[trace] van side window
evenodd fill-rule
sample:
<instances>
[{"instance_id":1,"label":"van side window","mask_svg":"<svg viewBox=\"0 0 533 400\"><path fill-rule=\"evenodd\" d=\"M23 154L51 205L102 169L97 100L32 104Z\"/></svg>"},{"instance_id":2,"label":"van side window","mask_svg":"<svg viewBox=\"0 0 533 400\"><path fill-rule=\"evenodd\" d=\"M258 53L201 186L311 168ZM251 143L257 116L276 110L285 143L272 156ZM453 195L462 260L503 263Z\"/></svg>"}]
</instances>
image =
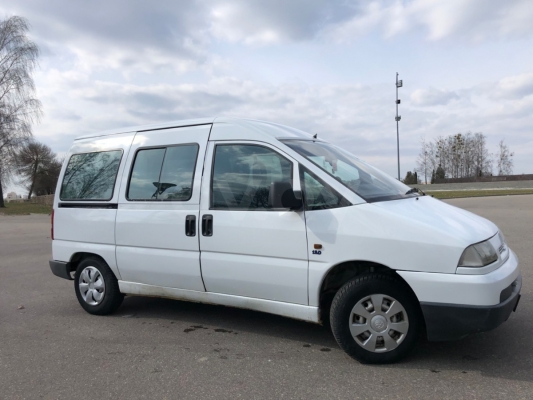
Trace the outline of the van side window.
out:
<instances>
[{"instance_id":1,"label":"van side window","mask_svg":"<svg viewBox=\"0 0 533 400\"><path fill-rule=\"evenodd\" d=\"M164 148L160 148L156 149L148 149L138 151L135 160L133 169L130 178L127 196L128 200L157 200L157 194L159 187L159 178L166 149Z\"/></svg>"},{"instance_id":2,"label":"van side window","mask_svg":"<svg viewBox=\"0 0 533 400\"><path fill-rule=\"evenodd\" d=\"M217 145L215 149L214 162L211 186L211 209L218 209L264 211L272 208L269 199L270 186L272 182L289 182L292 186L292 163L271 149L257 145L232 144L230 145Z\"/></svg>"},{"instance_id":3,"label":"van side window","mask_svg":"<svg viewBox=\"0 0 533 400\"><path fill-rule=\"evenodd\" d=\"M299 166L300 172L301 185L304 192L305 210L315 210L328 209L348 206L352 204L336 191L317 177L306 168L301 165Z\"/></svg>"},{"instance_id":4,"label":"van side window","mask_svg":"<svg viewBox=\"0 0 533 400\"><path fill-rule=\"evenodd\" d=\"M199 146L195 144L182 145L163 148L144 149L137 151L126 195L128 200L145 201L187 201L191 198L194 173Z\"/></svg>"},{"instance_id":5,"label":"van side window","mask_svg":"<svg viewBox=\"0 0 533 400\"><path fill-rule=\"evenodd\" d=\"M91 200L108 201L112 199L117 173L119 168L122 155L122 150L114 150L112 151L96 152L76 154L71 156L66 168L61 188L60 196L60 200Z\"/></svg>"},{"instance_id":6,"label":"van side window","mask_svg":"<svg viewBox=\"0 0 533 400\"><path fill-rule=\"evenodd\" d=\"M158 200L167 201L186 201L190 199L192 195L192 190L193 180L199 146L197 144L171 147L167 148L160 179L160 187L158 196Z\"/></svg>"}]
</instances>

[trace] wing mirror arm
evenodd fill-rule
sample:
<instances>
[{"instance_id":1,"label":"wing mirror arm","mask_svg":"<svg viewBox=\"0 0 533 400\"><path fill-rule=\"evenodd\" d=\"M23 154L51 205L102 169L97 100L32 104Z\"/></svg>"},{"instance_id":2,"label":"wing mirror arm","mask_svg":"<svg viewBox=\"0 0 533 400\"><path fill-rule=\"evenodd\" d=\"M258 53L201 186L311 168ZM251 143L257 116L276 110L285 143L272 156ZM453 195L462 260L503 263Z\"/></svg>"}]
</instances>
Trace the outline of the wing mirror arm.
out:
<instances>
[{"instance_id":1,"label":"wing mirror arm","mask_svg":"<svg viewBox=\"0 0 533 400\"><path fill-rule=\"evenodd\" d=\"M296 201L291 209L291 210L296 211L300 211L303 207L303 200L302 191L300 190L293 190L294 197Z\"/></svg>"},{"instance_id":2,"label":"wing mirror arm","mask_svg":"<svg viewBox=\"0 0 533 400\"><path fill-rule=\"evenodd\" d=\"M269 202L272 208L276 210L288 210L297 211L302 209L303 204L301 191L294 191L291 184L288 182L272 182L271 185L269 195Z\"/></svg>"}]
</instances>

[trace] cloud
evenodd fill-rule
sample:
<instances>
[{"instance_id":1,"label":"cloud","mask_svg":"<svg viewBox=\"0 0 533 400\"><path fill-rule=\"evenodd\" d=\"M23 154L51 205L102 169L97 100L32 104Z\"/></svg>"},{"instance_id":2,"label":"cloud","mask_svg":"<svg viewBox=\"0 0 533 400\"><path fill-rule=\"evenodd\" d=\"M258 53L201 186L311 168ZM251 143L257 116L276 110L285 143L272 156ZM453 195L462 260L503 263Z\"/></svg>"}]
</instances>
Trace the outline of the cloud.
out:
<instances>
[{"instance_id":1,"label":"cloud","mask_svg":"<svg viewBox=\"0 0 533 400\"><path fill-rule=\"evenodd\" d=\"M55 69L38 73L40 97L44 105L45 117L42 124L35 127L35 135L44 139L62 138L56 151L66 151L73 137L92 132L124 126L143 124L153 122L222 115L262 119L278 122L353 143L381 141L383 116L390 113L391 130L393 123L393 109L388 107L387 90L364 85L312 85L288 83L279 85L260 83L228 76L211 78L208 82L173 84L149 84L145 85L115 82L108 80L93 80L84 72L63 73Z\"/></svg>"},{"instance_id":2,"label":"cloud","mask_svg":"<svg viewBox=\"0 0 533 400\"><path fill-rule=\"evenodd\" d=\"M365 85L357 84L320 84L288 83L276 85L261 83L229 76L212 78L206 82L144 85L90 79L82 72L66 74L50 70L41 80L47 84L41 86L43 104L52 118L45 118L42 125L36 127L36 136L56 141L55 150L66 151L75 136L106 129L157 122L222 115L267 120L293 126L339 144L370 162L378 163L379 167L392 170L396 145L395 138L394 106L390 101L390 86L378 84ZM411 101L401 105L402 120L400 130L403 164L414 165L419 139L423 134L429 138L461 132L482 131L496 142L504 137L512 147L529 141L528 137L533 121L533 97L518 99L510 98L494 101L474 95L472 107L466 108L456 102L458 91L466 93L473 89L442 90L431 88L413 91ZM57 109L66 117L56 117ZM429 106L447 105L436 110ZM493 82L491 88L499 83Z\"/></svg>"},{"instance_id":3,"label":"cloud","mask_svg":"<svg viewBox=\"0 0 533 400\"><path fill-rule=\"evenodd\" d=\"M441 90L431 87L428 89L418 89L413 92L410 97L412 104L418 106L430 106L447 105L450 101L460 98L454 91Z\"/></svg>"},{"instance_id":4,"label":"cloud","mask_svg":"<svg viewBox=\"0 0 533 400\"><path fill-rule=\"evenodd\" d=\"M434 0L390 1L376 0L370 2L348 20L324 28L324 35L327 39L342 42L348 42L377 30L386 37L390 37L412 31L421 30L428 40L435 41L453 37L460 37L469 41L477 42L491 38L502 38L530 36L533 32L533 26L530 22L533 17L533 7L530 0L510 0L503 2L494 0L490 1L482 0L456 0L438 1Z\"/></svg>"},{"instance_id":5,"label":"cloud","mask_svg":"<svg viewBox=\"0 0 533 400\"><path fill-rule=\"evenodd\" d=\"M250 45L263 45L282 42L311 40L327 25L334 24L345 20L357 12L357 2L347 2L340 0L331 1L325 0L272 0L268 1L256 0L234 0L232 1L218 1L214 3L209 15L210 19L210 33L218 40L232 42L239 42Z\"/></svg>"},{"instance_id":6,"label":"cloud","mask_svg":"<svg viewBox=\"0 0 533 400\"><path fill-rule=\"evenodd\" d=\"M507 99L519 99L533 94L533 73L526 73L518 75L503 78L496 84L491 94L493 98L500 99L502 98Z\"/></svg>"},{"instance_id":7,"label":"cloud","mask_svg":"<svg viewBox=\"0 0 533 400\"><path fill-rule=\"evenodd\" d=\"M171 71L177 73L192 71L200 67L208 68L214 57L209 47L217 43L242 43L246 45L263 45L284 42L312 40L324 26L345 20L356 12L356 8L342 0L331 1L325 0L273 0L269 1L249 0L181 1L159 0L156 4L140 0L96 0L91 2L51 0L44 2L37 0L29 0L0 6L0 11L7 15L16 14L24 16L30 20L34 31L39 32L35 39L43 50L43 57L61 57L66 66L89 72L113 69L128 77L133 73L152 73L156 71Z\"/></svg>"},{"instance_id":8,"label":"cloud","mask_svg":"<svg viewBox=\"0 0 533 400\"><path fill-rule=\"evenodd\" d=\"M60 56L66 64L73 63L77 69L87 71L113 69L120 71L130 71L151 72L164 69L180 72L191 70L206 61L206 46L209 38L206 32L208 22L204 16L208 11L205 6L196 2L180 2L179 7L173 0L158 1L156 8L152 3L136 0L118 0L112 1L96 0L89 3L85 2L50 0L43 2L35 0L3 6L4 14L17 14L28 18L34 31L39 32L35 39L39 46L46 50L43 56Z\"/></svg>"},{"instance_id":9,"label":"cloud","mask_svg":"<svg viewBox=\"0 0 533 400\"><path fill-rule=\"evenodd\" d=\"M88 72L104 72L109 69L129 80L136 74L164 73L169 74L181 74L202 69L209 72L213 64L222 62L213 50L220 43L242 44L248 46L262 46L283 43L310 42L319 39L326 42L350 42L377 31L387 38L415 31L420 32L429 40L439 40L451 37L460 37L474 42L490 38L524 37L533 34L533 7L530 0L487 1L483 0L450 0L446 1L424 0L401 1L376 0L369 2L362 0L292 0L243 0L183 1L161 0L155 3L138 0L96 0L92 2L52 0L45 1L28 0L0 6L4 14L18 14L27 17L38 34L35 39L43 50L43 58L60 58L65 67Z\"/></svg>"}]
</instances>

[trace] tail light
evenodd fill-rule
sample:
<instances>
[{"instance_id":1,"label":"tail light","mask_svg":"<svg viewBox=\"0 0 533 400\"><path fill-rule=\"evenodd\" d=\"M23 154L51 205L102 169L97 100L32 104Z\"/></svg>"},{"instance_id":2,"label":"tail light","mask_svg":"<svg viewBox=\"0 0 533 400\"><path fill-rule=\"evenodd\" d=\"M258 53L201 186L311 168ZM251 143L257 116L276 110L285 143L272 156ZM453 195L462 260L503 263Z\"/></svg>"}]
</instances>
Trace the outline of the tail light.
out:
<instances>
[{"instance_id":1,"label":"tail light","mask_svg":"<svg viewBox=\"0 0 533 400\"><path fill-rule=\"evenodd\" d=\"M51 239L54 240L54 211L56 210L52 209L51 218Z\"/></svg>"}]
</instances>

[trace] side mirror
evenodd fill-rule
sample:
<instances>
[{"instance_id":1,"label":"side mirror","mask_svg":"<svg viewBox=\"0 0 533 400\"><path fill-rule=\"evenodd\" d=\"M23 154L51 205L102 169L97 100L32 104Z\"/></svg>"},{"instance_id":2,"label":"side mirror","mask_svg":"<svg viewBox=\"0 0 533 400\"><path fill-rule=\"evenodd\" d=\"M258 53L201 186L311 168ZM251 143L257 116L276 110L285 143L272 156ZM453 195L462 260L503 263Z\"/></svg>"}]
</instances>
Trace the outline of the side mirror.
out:
<instances>
[{"instance_id":1,"label":"side mirror","mask_svg":"<svg viewBox=\"0 0 533 400\"><path fill-rule=\"evenodd\" d=\"M301 209L302 205L301 192L299 191L295 192L289 182L272 182L271 185L269 195L269 203L273 209L284 209L297 210Z\"/></svg>"}]
</instances>

